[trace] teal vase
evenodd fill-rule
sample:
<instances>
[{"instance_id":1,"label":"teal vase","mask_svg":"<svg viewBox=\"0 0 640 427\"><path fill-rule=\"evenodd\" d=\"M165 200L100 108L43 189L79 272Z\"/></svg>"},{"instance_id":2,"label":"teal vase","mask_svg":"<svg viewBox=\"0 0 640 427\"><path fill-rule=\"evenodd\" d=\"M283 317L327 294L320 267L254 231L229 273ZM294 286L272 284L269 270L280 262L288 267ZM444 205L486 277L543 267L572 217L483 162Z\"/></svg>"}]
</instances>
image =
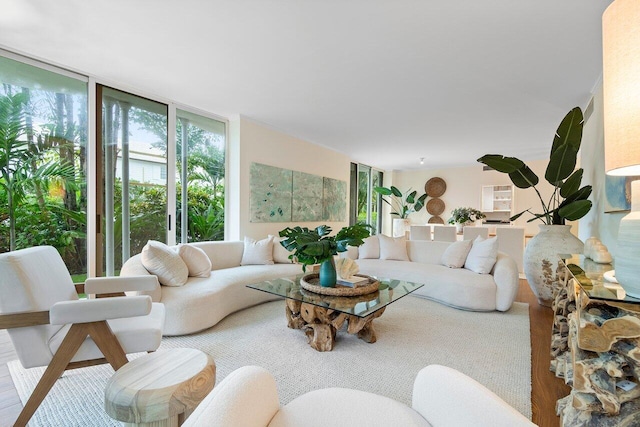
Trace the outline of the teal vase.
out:
<instances>
[{"instance_id":1,"label":"teal vase","mask_svg":"<svg viewBox=\"0 0 640 427\"><path fill-rule=\"evenodd\" d=\"M333 257L329 260L325 261L321 263L319 273L319 279L321 287L335 287L337 278L335 263Z\"/></svg>"}]
</instances>

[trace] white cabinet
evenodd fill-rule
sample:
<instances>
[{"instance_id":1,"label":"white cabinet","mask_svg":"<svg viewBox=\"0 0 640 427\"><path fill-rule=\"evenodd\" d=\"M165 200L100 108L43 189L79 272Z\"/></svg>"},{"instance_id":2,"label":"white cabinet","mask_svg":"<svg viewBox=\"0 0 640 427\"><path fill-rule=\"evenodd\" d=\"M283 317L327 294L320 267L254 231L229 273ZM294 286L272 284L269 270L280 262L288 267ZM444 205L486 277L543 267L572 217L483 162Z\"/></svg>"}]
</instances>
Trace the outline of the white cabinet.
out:
<instances>
[{"instance_id":1,"label":"white cabinet","mask_svg":"<svg viewBox=\"0 0 640 427\"><path fill-rule=\"evenodd\" d=\"M496 186L482 186L482 212L506 212L510 213L512 211L513 203L513 185L500 185Z\"/></svg>"}]
</instances>

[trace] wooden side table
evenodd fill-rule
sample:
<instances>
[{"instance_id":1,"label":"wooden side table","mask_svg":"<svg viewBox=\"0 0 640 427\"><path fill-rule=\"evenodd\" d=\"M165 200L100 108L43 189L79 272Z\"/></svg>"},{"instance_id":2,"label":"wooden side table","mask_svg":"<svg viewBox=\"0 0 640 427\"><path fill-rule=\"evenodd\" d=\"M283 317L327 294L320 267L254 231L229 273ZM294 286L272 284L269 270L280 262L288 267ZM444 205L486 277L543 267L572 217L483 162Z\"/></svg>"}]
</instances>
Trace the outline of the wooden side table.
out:
<instances>
[{"instance_id":1,"label":"wooden side table","mask_svg":"<svg viewBox=\"0 0 640 427\"><path fill-rule=\"evenodd\" d=\"M196 349L181 348L181 349L162 350L138 358L126 364L115 373L107 384L105 392L105 410L110 417L123 422L125 426L170 427L179 426L214 387L216 368L212 357Z\"/></svg>"},{"instance_id":2,"label":"wooden side table","mask_svg":"<svg viewBox=\"0 0 640 427\"><path fill-rule=\"evenodd\" d=\"M560 265L564 265L565 287L557 292L554 304L555 316L552 336L552 369L572 387L570 395L558 401L557 408L562 426L596 426L600 427L640 425L640 301L626 296L621 287L603 282L603 272L613 269L611 265L597 264L581 256L568 255Z\"/></svg>"}]
</instances>

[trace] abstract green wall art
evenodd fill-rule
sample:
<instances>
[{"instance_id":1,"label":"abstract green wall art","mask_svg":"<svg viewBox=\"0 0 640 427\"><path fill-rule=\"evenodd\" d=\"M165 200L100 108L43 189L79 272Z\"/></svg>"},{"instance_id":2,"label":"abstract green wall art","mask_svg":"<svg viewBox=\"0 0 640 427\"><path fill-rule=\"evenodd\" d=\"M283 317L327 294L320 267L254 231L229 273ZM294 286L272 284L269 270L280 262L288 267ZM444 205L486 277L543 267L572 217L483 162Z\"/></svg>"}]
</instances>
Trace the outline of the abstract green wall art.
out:
<instances>
[{"instance_id":1,"label":"abstract green wall art","mask_svg":"<svg viewBox=\"0 0 640 427\"><path fill-rule=\"evenodd\" d=\"M330 221L346 221L346 203L347 197L346 186L346 182L330 178L324 177L324 194L323 199L324 219Z\"/></svg>"},{"instance_id":2,"label":"abstract green wall art","mask_svg":"<svg viewBox=\"0 0 640 427\"><path fill-rule=\"evenodd\" d=\"M265 222L290 222L292 219L291 210L292 206L291 202L292 198L292 171L252 162L250 170L250 221L258 223Z\"/></svg>"}]
</instances>

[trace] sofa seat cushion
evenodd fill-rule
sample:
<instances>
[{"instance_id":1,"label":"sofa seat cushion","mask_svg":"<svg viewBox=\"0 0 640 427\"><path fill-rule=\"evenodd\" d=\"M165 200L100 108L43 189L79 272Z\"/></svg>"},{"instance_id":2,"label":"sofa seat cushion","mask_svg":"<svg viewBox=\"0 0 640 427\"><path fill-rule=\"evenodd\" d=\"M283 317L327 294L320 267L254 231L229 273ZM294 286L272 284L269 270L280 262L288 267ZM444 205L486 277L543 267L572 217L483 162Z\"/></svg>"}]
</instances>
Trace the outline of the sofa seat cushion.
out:
<instances>
[{"instance_id":1,"label":"sofa seat cushion","mask_svg":"<svg viewBox=\"0 0 640 427\"><path fill-rule=\"evenodd\" d=\"M247 307L280 298L271 294L247 288L246 285L282 277L292 276L302 273L302 266L298 264L275 264L271 265L249 265L222 269L212 271L209 278L190 277L185 285L179 288L163 287L161 301L164 305L167 313L164 331L164 335L180 335L192 333L211 327L229 314Z\"/></svg>"},{"instance_id":2,"label":"sofa seat cushion","mask_svg":"<svg viewBox=\"0 0 640 427\"><path fill-rule=\"evenodd\" d=\"M390 398L358 390L339 388L327 388L310 392L298 397L283 407L274 417L269 424L269 427L293 427L356 426L381 427L392 426L415 427L427 427L432 426L422 416L409 407Z\"/></svg>"},{"instance_id":3,"label":"sofa seat cushion","mask_svg":"<svg viewBox=\"0 0 640 427\"><path fill-rule=\"evenodd\" d=\"M442 265L426 264L415 262L367 259L359 259L357 262L360 269L360 273L384 278L399 279L425 284L412 294L429 298L453 307L477 311L492 311L496 309L496 285L492 275L478 274L465 269L451 269Z\"/></svg>"}]
</instances>

